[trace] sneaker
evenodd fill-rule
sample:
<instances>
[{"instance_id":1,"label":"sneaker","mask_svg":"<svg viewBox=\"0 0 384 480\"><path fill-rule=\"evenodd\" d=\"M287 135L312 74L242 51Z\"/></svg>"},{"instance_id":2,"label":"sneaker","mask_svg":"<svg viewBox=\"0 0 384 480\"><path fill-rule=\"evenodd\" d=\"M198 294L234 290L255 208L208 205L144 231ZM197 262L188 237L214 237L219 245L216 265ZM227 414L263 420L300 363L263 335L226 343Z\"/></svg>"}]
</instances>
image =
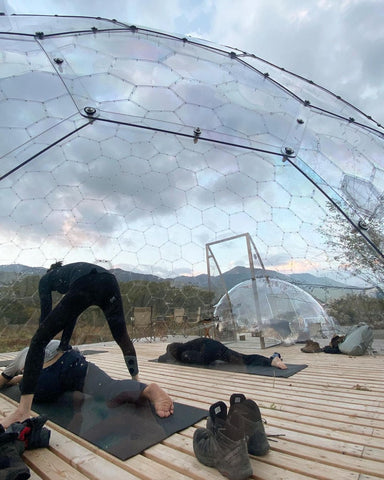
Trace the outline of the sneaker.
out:
<instances>
[{"instance_id":1,"label":"sneaker","mask_svg":"<svg viewBox=\"0 0 384 480\"><path fill-rule=\"evenodd\" d=\"M193 439L193 446L194 452L198 460L203 464L207 466L216 468L221 474L231 480L244 480L251 476L253 473L248 454L246 442L241 418L232 414L233 425L227 417L224 422L222 416L225 412L221 410L220 405L215 404L210 407L210 415L212 430L205 428L200 428L196 429ZM215 413L215 407L218 412L218 414Z\"/></svg>"}]
</instances>

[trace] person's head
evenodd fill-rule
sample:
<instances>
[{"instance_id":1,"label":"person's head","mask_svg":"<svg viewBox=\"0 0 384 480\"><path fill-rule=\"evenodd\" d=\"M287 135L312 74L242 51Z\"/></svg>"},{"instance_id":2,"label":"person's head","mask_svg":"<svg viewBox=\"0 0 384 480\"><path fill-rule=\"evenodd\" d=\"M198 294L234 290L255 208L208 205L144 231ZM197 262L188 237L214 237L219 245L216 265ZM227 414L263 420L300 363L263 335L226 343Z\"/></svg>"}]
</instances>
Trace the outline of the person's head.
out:
<instances>
[{"instance_id":1,"label":"person's head","mask_svg":"<svg viewBox=\"0 0 384 480\"><path fill-rule=\"evenodd\" d=\"M46 271L48 272L52 272L50 271L56 270L62 267L63 262L61 261L59 261L57 262L53 264L51 264L50 268Z\"/></svg>"},{"instance_id":2,"label":"person's head","mask_svg":"<svg viewBox=\"0 0 384 480\"><path fill-rule=\"evenodd\" d=\"M339 346L338 345L344 341L345 337L345 336L334 335L331 340L330 343L331 347L335 348Z\"/></svg>"},{"instance_id":3,"label":"person's head","mask_svg":"<svg viewBox=\"0 0 384 480\"><path fill-rule=\"evenodd\" d=\"M166 350L168 354L169 354L177 360L181 361L180 360L180 356L182 352L183 346L185 344L178 342L174 342L168 345Z\"/></svg>"}]
</instances>

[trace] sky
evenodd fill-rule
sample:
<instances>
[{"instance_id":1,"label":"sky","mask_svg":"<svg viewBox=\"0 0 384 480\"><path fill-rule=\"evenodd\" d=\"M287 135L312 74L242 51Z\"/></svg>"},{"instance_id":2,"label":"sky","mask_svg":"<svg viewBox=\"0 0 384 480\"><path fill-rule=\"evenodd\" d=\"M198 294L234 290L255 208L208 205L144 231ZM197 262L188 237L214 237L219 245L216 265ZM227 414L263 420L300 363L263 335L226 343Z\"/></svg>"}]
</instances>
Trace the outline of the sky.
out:
<instances>
[{"instance_id":1,"label":"sky","mask_svg":"<svg viewBox=\"0 0 384 480\"><path fill-rule=\"evenodd\" d=\"M144 271L151 267L152 273L165 275L170 270L182 274L190 269L189 257L194 256L193 274L205 271L204 243L229 236L231 232L254 231L269 260L268 266L284 271L315 271L317 250L310 246L308 225L312 222L321 203L311 185L303 186L294 171L287 177L279 165L273 174L268 162L256 162L254 157L217 149L215 159L207 145L201 142L191 147L179 139L157 138L154 143L147 132L124 133L111 125L101 127L97 121L93 128L61 148L48 157L51 171L45 172L43 156L40 173L32 171L39 161L30 166L29 176L20 171L9 180L15 180L13 187L0 189L0 211L3 218L0 233L0 263L5 263L11 251L9 231L13 231L12 247L20 263L39 265L57 260L57 243L49 247L49 239L55 235L65 255L65 262L78 260L79 253L97 253L97 258L113 259L113 265L139 265ZM384 94L382 53L384 40L382 25L384 11L381 0L299 1L293 0L183 1L171 0L52 1L0 0L0 10L6 13L103 17L151 29L195 37L250 53L313 81L340 96L383 124L384 116L381 107ZM322 117L318 123L312 118L313 125L323 131L323 143L308 134L311 154L304 161L329 165L322 172L328 184L339 183L344 172L370 179L371 159L380 158L380 144L354 133L346 121L333 125L339 133L334 143L327 140L335 134ZM276 137L280 149L291 104L285 98L282 110L278 94L265 91L261 74L259 96L253 96L245 86L226 88L225 78L218 80L223 95L238 103L226 116L223 108L220 127L238 122L243 129L258 127L261 139ZM40 103L33 100L49 93L49 88L42 88L38 79L24 90L25 80L22 75L2 79L1 94L9 100L2 103L8 122L24 120L26 108L13 108L13 98L21 93L33 115L39 120ZM164 89L164 106L159 95L150 98L148 86L158 70L144 70L148 65L143 62L139 73L122 61L118 66L126 77L143 85L132 95L130 104L162 111L163 119L167 118L169 90ZM102 52L90 36L79 40L78 48L65 54L81 70ZM198 61L192 67L175 64L158 78L173 83L175 72L186 78L200 64L199 74L209 85L211 70L205 70ZM109 91L96 74L89 82L95 99L99 94L107 103ZM206 97L206 113L199 120L215 125L217 112L214 97ZM192 125L198 113L194 105L183 105L178 111L186 125ZM53 96L52 109L57 117L63 85L52 80ZM247 100L255 101L257 116L243 117ZM275 101L276 114L262 111ZM55 178L63 179L63 185L52 194L56 186ZM44 121L31 124L31 128L44 128ZM18 63L11 54L10 65L17 70ZM3 147L14 140L11 136L2 140ZM268 190L268 205L263 200L263 189ZM76 258L71 258L71 245L76 245ZM111 58L92 65L109 65ZM292 252L302 253L301 264ZM383 185L383 179L377 176L375 185ZM76 160L87 157L88 166ZM287 194L299 186L299 194ZM123 157L131 147L133 155ZM76 60L76 51L83 52ZM67 209L69 198L73 205ZM227 250L223 255L230 259Z\"/></svg>"},{"instance_id":2,"label":"sky","mask_svg":"<svg viewBox=\"0 0 384 480\"><path fill-rule=\"evenodd\" d=\"M381 58L384 47L384 10L382 0L235 0L126 0L80 0L76 2L69 0L0 0L0 8L8 13L55 14L98 16L112 18L141 26L162 30L167 32L193 36L246 51L312 80L339 95L384 125L384 115L382 108L384 93L384 63Z\"/></svg>"}]
</instances>

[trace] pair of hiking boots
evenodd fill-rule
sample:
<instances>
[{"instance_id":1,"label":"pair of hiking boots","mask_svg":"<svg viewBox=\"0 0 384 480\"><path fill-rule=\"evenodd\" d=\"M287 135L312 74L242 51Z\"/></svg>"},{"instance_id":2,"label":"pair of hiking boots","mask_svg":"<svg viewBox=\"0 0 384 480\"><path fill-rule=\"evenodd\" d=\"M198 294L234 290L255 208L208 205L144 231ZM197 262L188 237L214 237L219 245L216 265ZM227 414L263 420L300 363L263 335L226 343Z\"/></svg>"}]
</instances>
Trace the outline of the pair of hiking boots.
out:
<instances>
[{"instance_id":1,"label":"pair of hiking boots","mask_svg":"<svg viewBox=\"0 0 384 480\"><path fill-rule=\"evenodd\" d=\"M269 451L270 447L265 431L259 408L253 400L247 398L242 394L232 394L230 398L230 407L228 413L226 403L219 401L210 406L206 428L199 428L194 432L193 443L194 452L198 460L206 466L215 467L223 475L232 480L244 480L253 474L248 454L259 456L265 455Z\"/></svg>"}]
</instances>

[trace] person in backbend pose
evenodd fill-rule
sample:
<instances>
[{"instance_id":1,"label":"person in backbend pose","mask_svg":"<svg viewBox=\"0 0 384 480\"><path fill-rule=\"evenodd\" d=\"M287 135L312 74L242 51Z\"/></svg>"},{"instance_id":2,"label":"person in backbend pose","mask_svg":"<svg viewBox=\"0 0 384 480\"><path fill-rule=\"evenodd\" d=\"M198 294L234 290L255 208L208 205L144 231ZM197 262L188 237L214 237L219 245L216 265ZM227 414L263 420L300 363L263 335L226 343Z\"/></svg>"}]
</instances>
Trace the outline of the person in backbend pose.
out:
<instances>
[{"instance_id":1,"label":"person in backbend pose","mask_svg":"<svg viewBox=\"0 0 384 480\"><path fill-rule=\"evenodd\" d=\"M62 331L60 349L65 351L68 347L78 316L90 306L95 305L101 308L106 318L114 339L121 349L130 374L133 379L138 379L138 366L135 348L127 332L120 290L115 276L107 270L100 266L84 262L73 263L63 266L61 261L52 265L45 275L39 281L39 292L41 311L39 326L31 341L25 364L20 402L16 410L2 421L4 429L14 422L21 422L30 417L34 393L44 359L44 350L47 345L58 333ZM52 292L58 292L65 295L52 310Z\"/></svg>"}]
</instances>

